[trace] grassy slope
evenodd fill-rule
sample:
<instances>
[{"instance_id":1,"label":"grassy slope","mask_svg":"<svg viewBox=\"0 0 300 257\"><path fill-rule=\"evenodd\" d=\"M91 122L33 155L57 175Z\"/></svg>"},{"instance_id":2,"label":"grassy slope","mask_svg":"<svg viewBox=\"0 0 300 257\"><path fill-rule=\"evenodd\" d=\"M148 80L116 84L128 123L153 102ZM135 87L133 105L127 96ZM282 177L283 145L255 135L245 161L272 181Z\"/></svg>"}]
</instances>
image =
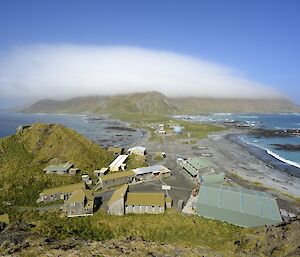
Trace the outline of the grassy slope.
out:
<instances>
[{"instance_id":1,"label":"grassy slope","mask_svg":"<svg viewBox=\"0 0 300 257\"><path fill-rule=\"evenodd\" d=\"M35 212L25 213L19 214L19 219L36 224L34 231L45 237L45 236L63 239L72 237L103 241L113 239L134 238L138 237L148 242L155 242L159 244L168 244L175 245L179 247L202 247L212 249L217 252L221 253L225 256L253 256L251 257L264 256L280 257L287 256L299 256L300 239L298 232L300 228L300 219L289 224L279 227L274 226L255 228L241 228L225 223L196 216L188 216L171 209L162 215L151 215L147 214L139 215L128 215L121 217L109 215L102 212L97 212L93 217L77 218L69 219L65 217L59 217L59 213L55 212L42 214ZM188 255L188 251L186 256L197 256L195 255Z\"/></svg>"},{"instance_id":2,"label":"grassy slope","mask_svg":"<svg viewBox=\"0 0 300 257\"><path fill-rule=\"evenodd\" d=\"M59 218L55 212L51 213L39 214L35 212L28 213L19 218L23 219L27 222L33 222L38 225L34 230L46 236L52 236L63 239L72 236L88 239L97 240L106 240L114 238L119 239L127 237L140 237L149 242L166 243L184 246L189 246L193 247L200 246L208 247L224 253L232 253L234 249L234 242L239 239L240 233L242 229L232 225L210 220L196 216L187 216L174 210L168 210L164 215L128 215L121 217L109 215L99 211L93 217L77 218L70 219L63 217Z\"/></svg>"},{"instance_id":3,"label":"grassy slope","mask_svg":"<svg viewBox=\"0 0 300 257\"><path fill-rule=\"evenodd\" d=\"M80 181L80 176L64 176L44 174L42 170L52 158L57 158L62 161L68 161L73 163L83 171L90 173L95 169L107 166L113 157L108 153L95 144L73 131L62 126L58 125L35 124L30 129L26 129L22 132L15 135L0 139L0 189L0 203L7 201L15 205L33 205L38 197L39 192L45 188L73 183ZM4 205L0 205L0 209L5 207Z\"/></svg>"}]
</instances>

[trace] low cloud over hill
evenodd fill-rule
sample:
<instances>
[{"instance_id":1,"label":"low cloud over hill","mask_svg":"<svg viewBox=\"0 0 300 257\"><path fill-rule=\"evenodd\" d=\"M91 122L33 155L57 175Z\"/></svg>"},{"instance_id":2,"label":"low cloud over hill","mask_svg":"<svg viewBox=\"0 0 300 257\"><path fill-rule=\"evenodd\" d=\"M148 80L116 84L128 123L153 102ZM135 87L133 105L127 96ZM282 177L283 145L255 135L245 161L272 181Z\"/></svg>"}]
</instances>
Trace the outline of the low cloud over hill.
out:
<instances>
[{"instance_id":1,"label":"low cloud over hill","mask_svg":"<svg viewBox=\"0 0 300 257\"><path fill-rule=\"evenodd\" d=\"M171 52L132 47L111 47L70 45L63 44L59 45L36 45L13 48L4 54L0 54L0 90L2 99L24 99L58 98L73 97L85 95L107 95L124 94L136 92L159 91L170 97L187 96L218 98L278 98L282 96L280 92L269 86L248 79L240 75L238 71L209 61Z\"/></svg>"}]
</instances>

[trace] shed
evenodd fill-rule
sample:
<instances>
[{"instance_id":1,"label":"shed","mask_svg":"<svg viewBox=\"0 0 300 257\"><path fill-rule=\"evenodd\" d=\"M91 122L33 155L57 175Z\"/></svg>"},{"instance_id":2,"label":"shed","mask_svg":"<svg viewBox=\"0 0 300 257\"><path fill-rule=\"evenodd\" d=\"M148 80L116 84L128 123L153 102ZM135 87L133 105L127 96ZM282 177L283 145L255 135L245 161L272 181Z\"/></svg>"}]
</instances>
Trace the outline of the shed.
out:
<instances>
[{"instance_id":1,"label":"shed","mask_svg":"<svg viewBox=\"0 0 300 257\"><path fill-rule=\"evenodd\" d=\"M220 185L202 185L197 198L196 211L198 215L227 222L242 227L253 227L265 225L273 225L281 223L282 221L277 203L274 197L268 193L259 191L246 189L241 187L235 187Z\"/></svg>"},{"instance_id":2,"label":"shed","mask_svg":"<svg viewBox=\"0 0 300 257\"><path fill-rule=\"evenodd\" d=\"M120 155L109 165L110 171L119 171L120 169L124 170L126 166L126 164L124 164L124 163L128 157L128 155Z\"/></svg>"},{"instance_id":3,"label":"shed","mask_svg":"<svg viewBox=\"0 0 300 257\"><path fill-rule=\"evenodd\" d=\"M136 147L129 148L128 151L129 154L141 155L145 155L146 153L146 148L141 146L134 146Z\"/></svg>"},{"instance_id":4,"label":"shed","mask_svg":"<svg viewBox=\"0 0 300 257\"><path fill-rule=\"evenodd\" d=\"M75 175L81 170L78 168L70 168L68 173L71 175Z\"/></svg>"},{"instance_id":5,"label":"shed","mask_svg":"<svg viewBox=\"0 0 300 257\"><path fill-rule=\"evenodd\" d=\"M173 202L170 196L166 196L168 197L165 197L166 206L167 208L171 208L173 203Z\"/></svg>"},{"instance_id":6,"label":"shed","mask_svg":"<svg viewBox=\"0 0 300 257\"><path fill-rule=\"evenodd\" d=\"M95 170L94 172L94 175L98 177L101 176L105 175L107 173L108 169L109 168L104 167L99 170Z\"/></svg>"},{"instance_id":7,"label":"shed","mask_svg":"<svg viewBox=\"0 0 300 257\"><path fill-rule=\"evenodd\" d=\"M52 173L67 174L72 167L73 167L73 164L66 162L65 164L51 165L49 165L42 170L46 172L47 173Z\"/></svg>"}]
</instances>

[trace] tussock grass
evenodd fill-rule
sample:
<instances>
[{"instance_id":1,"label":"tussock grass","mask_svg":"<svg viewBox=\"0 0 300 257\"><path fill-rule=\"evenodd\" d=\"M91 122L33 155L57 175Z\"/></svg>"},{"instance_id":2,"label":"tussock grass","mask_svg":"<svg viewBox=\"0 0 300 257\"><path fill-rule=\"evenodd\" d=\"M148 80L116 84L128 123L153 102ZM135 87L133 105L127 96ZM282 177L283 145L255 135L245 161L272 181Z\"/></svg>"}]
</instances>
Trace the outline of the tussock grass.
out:
<instances>
[{"instance_id":1,"label":"tussock grass","mask_svg":"<svg viewBox=\"0 0 300 257\"><path fill-rule=\"evenodd\" d=\"M118 239L126 237L140 237L147 241L152 242L174 244L187 247L188 246L192 247L201 246L208 247L221 252L226 253L231 252L235 249L234 242L239 239L240 233L243 229L229 224L203 218L196 216L187 216L172 209L168 209L163 215L154 215L148 214L136 215L132 214L120 217L109 215L100 211L96 213L91 217L86 217L68 218L62 217L58 218L59 214L58 212L39 214L35 212L19 217L29 222L34 220L37 224L36 231L45 235L63 238L75 236L87 239L100 240L106 240L114 238Z\"/></svg>"}]
</instances>

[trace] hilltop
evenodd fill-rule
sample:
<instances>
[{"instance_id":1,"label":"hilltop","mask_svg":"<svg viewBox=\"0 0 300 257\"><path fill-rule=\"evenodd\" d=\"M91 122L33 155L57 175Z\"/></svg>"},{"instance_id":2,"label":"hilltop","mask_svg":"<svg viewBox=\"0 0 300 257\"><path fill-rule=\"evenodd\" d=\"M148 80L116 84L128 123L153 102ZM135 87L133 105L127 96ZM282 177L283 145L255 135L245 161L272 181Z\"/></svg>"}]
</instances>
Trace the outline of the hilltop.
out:
<instances>
[{"instance_id":1,"label":"hilltop","mask_svg":"<svg viewBox=\"0 0 300 257\"><path fill-rule=\"evenodd\" d=\"M93 96L72 98L67 100L54 100L48 99L40 101L23 110L26 113L87 113L112 114L119 116L136 113L137 114L165 115L178 114L194 114L214 112L295 112L300 111L300 107L289 100L284 98L280 99L232 99L185 97L170 98L158 92L147 92L145 93L137 93L124 95L108 96Z\"/></svg>"},{"instance_id":2,"label":"hilltop","mask_svg":"<svg viewBox=\"0 0 300 257\"><path fill-rule=\"evenodd\" d=\"M72 163L83 171L88 173L97 168L100 168L107 165L113 158L110 154L94 143L72 130L59 125L35 124L30 127L21 131L14 135L0 139L0 186L3 190L0 191L0 202L7 202L14 205L33 205L38 196L40 191L46 188L80 181L80 176L61 176L45 174L41 171L45 166L54 159L59 162L63 163L67 161Z\"/></svg>"}]
</instances>

